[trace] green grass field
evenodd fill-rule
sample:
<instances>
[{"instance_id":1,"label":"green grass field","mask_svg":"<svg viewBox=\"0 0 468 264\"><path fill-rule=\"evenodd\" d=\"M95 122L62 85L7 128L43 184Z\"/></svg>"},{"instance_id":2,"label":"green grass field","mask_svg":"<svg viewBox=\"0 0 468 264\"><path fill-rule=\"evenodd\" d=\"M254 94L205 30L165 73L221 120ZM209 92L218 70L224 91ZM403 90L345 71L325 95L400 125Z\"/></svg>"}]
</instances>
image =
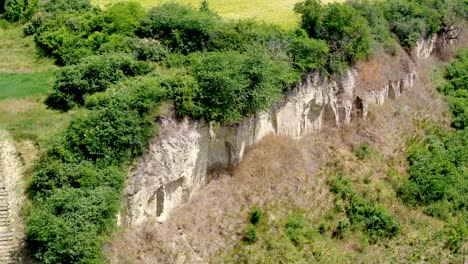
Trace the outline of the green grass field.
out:
<instances>
[{"instance_id":1,"label":"green grass field","mask_svg":"<svg viewBox=\"0 0 468 264\"><path fill-rule=\"evenodd\" d=\"M0 87L2 87L0 91L0 100L8 98L18 98L31 96L42 95L46 94L50 87L52 86L54 78L54 71L50 70L48 71L33 73L4 73L0 74Z\"/></svg>"},{"instance_id":2,"label":"green grass field","mask_svg":"<svg viewBox=\"0 0 468 264\"><path fill-rule=\"evenodd\" d=\"M47 109L43 102L46 95L53 85L54 73L57 67L54 65L52 60L45 58L41 58L38 54L32 37L23 37L21 25L9 25L0 20L0 129L5 129L9 131L18 142L25 140L33 140L37 142L46 137L58 129L64 127L68 122L72 114L65 114Z\"/></svg>"},{"instance_id":3,"label":"green grass field","mask_svg":"<svg viewBox=\"0 0 468 264\"><path fill-rule=\"evenodd\" d=\"M40 57L37 53L32 36L24 37L21 27L18 25L10 25L0 19L0 73L25 73L46 71L47 70L55 67L50 59Z\"/></svg>"},{"instance_id":4,"label":"green grass field","mask_svg":"<svg viewBox=\"0 0 468 264\"><path fill-rule=\"evenodd\" d=\"M229 19L235 19L248 18L275 24L279 25L286 28L294 28L299 22L299 16L293 12L294 5L303 0L209 0L209 6L222 16ZM172 0L135 0L140 3L145 7L152 7L165 2L174 1ZM176 0L176 2L193 5L194 7L198 7L202 0ZM94 3L101 6L105 6L116 1L112 0L93 0ZM322 3L335 2L341 2L344 0L323 0Z\"/></svg>"}]
</instances>

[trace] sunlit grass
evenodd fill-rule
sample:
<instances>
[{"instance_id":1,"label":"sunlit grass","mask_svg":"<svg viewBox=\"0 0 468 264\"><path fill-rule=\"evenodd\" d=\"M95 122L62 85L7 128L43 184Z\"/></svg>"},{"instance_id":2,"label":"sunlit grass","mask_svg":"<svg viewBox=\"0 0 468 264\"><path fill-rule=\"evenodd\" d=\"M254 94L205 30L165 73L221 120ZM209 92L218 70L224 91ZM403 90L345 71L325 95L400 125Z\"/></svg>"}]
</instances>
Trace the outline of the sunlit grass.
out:
<instances>
[{"instance_id":1,"label":"sunlit grass","mask_svg":"<svg viewBox=\"0 0 468 264\"><path fill-rule=\"evenodd\" d=\"M210 0L209 3L210 7L223 17L230 19L253 19L279 25L285 28L293 28L297 26L299 22L299 17L293 10L295 4L303 0ZM136 0L136 2L140 2L145 7L152 7L165 2L175 1L173 0ZM176 0L176 2L193 5L195 7L199 7L202 0ZM110 0L93 0L95 4L101 5L102 7L116 1ZM334 2L342 2L342 0L324 0L323 3Z\"/></svg>"},{"instance_id":2,"label":"sunlit grass","mask_svg":"<svg viewBox=\"0 0 468 264\"><path fill-rule=\"evenodd\" d=\"M39 56L36 49L33 38L32 36L24 37L22 29L20 25L10 25L5 22L0 20L0 73L22 73L46 71L47 70L55 67L52 60Z\"/></svg>"},{"instance_id":3,"label":"sunlit grass","mask_svg":"<svg viewBox=\"0 0 468 264\"><path fill-rule=\"evenodd\" d=\"M53 83L54 77L54 71L48 71L33 73L0 73L0 99L13 98L18 98L31 96L42 95L48 92Z\"/></svg>"}]
</instances>

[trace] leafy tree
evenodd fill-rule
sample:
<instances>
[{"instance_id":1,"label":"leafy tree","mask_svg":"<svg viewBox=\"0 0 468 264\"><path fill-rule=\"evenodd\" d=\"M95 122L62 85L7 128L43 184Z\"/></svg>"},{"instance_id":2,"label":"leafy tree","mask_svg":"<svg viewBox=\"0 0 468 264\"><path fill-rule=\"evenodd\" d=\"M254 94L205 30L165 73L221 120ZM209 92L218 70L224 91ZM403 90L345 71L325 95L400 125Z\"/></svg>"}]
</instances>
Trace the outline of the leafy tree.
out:
<instances>
[{"instance_id":1,"label":"leafy tree","mask_svg":"<svg viewBox=\"0 0 468 264\"><path fill-rule=\"evenodd\" d=\"M196 51L202 51L207 49L210 45L211 33L216 25L220 22L219 18L209 13L197 11L191 7L169 2L151 9L148 14L141 22L140 28L137 32L138 36L146 38L153 38L159 40L163 44L169 47L174 51L181 52L185 54Z\"/></svg>"},{"instance_id":2,"label":"leafy tree","mask_svg":"<svg viewBox=\"0 0 468 264\"><path fill-rule=\"evenodd\" d=\"M294 67L303 72L309 72L313 70L318 69L326 65L326 59L328 55L329 50L328 46L325 41L312 39L304 37L299 37L294 39L290 47L289 53L294 63Z\"/></svg>"},{"instance_id":3,"label":"leafy tree","mask_svg":"<svg viewBox=\"0 0 468 264\"><path fill-rule=\"evenodd\" d=\"M83 60L80 64L64 67L58 74L52 92L46 100L46 104L54 109L67 110L76 105L84 105L84 96L103 91L111 85L123 80L128 77L145 74L149 72L149 68L147 64L135 61L127 55L117 53L90 57Z\"/></svg>"},{"instance_id":4,"label":"leafy tree","mask_svg":"<svg viewBox=\"0 0 468 264\"><path fill-rule=\"evenodd\" d=\"M4 16L6 20L13 22L19 21L21 19L23 10L26 8L26 4L24 0L4 0Z\"/></svg>"},{"instance_id":5,"label":"leafy tree","mask_svg":"<svg viewBox=\"0 0 468 264\"><path fill-rule=\"evenodd\" d=\"M256 113L257 111L265 109L278 99L282 91L297 80L297 75L293 74L289 66L286 62L278 61L273 61L265 51L260 50L256 50L246 54L242 54L234 51L226 52L215 52L205 54L195 66L195 74L200 90L199 94L195 100L195 104L202 109L204 119L230 123L234 123L240 120L244 116Z\"/></svg>"},{"instance_id":6,"label":"leafy tree","mask_svg":"<svg viewBox=\"0 0 468 264\"><path fill-rule=\"evenodd\" d=\"M402 45L409 48L413 48L419 39L432 31L436 33L437 27L436 23L433 24L432 18L425 17L427 16L430 10L425 6L420 4L415 1L407 0L387 0L385 7L385 12L387 20L389 23L391 31L398 37ZM432 25L427 25L429 21ZM432 30L428 29L432 26Z\"/></svg>"},{"instance_id":7,"label":"leafy tree","mask_svg":"<svg viewBox=\"0 0 468 264\"><path fill-rule=\"evenodd\" d=\"M367 22L360 13L349 5L336 3L323 6L318 0L308 0L295 6L295 11L302 15L302 28L307 31L310 37L325 40L328 44L333 59L339 63L331 63L331 71L341 71L340 67L333 67L334 65L349 64L361 59L370 54L371 40L370 30Z\"/></svg>"}]
</instances>

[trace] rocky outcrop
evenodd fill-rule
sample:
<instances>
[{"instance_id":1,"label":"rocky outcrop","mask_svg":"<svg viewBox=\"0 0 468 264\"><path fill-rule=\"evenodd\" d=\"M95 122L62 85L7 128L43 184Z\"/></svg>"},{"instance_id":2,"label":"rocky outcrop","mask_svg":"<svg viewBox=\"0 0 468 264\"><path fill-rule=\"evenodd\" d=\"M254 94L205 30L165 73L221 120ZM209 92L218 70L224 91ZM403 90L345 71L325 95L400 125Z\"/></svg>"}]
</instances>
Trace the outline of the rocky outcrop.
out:
<instances>
[{"instance_id":1,"label":"rocky outcrop","mask_svg":"<svg viewBox=\"0 0 468 264\"><path fill-rule=\"evenodd\" d=\"M120 218L126 226L136 226L150 219L166 220L171 210L189 201L191 195L209 182L212 170L229 168L240 162L248 150L269 134L299 138L306 134L313 133L325 126L343 126L358 118L367 118L369 104L382 105L388 98L396 99L413 86L416 76L413 63L403 51L400 57L390 57L362 63L340 76L323 76L318 73L308 73L296 87L283 96L282 100L268 110L257 114L233 126L222 126L186 118L180 121L173 117L167 117L160 120L160 130L157 137L151 144L146 154L137 161L131 171L127 183L126 193L127 199L125 216ZM416 51L419 57L426 57L434 48L434 38L421 40Z\"/></svg>"}]
</instances>

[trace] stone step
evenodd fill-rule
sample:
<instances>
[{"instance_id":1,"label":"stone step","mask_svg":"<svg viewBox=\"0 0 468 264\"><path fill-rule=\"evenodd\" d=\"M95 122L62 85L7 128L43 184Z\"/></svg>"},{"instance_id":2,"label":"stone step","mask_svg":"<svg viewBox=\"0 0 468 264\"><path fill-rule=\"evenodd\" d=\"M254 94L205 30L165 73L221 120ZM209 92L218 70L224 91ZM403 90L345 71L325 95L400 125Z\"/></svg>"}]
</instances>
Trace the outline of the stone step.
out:
<instances>
[{"instance_id":1,"label":"stone step","mask_svg":"<svg viewBox=\"0 0 468 264\"><path fill-rule=\"evenodd\" d=\"M13 243L12 239L8 239L4 240L0 239L0 245L9 245L14 246L14 241Z\"/></svg>"},{"instance_id":2,"label":"stone step","mask_svg":"<svg viewBox=\"0 0 468 264\"><path fill-rule=\"evenodd\" d=\"M7 233L4 233L0 234L0 240L5 238L9 238L13 237L13 233L11 232Z\"/></svg>"},{"instance_id":3,"label":"stone step","mask_svg":"<svg viewBox=\"0 0 468 264\"><path fill-rule=\"evenodd\" d=\"M13 235L11 234L9 235L0 236L0 241L10 241L10 243L13 239Z\"/></svg>"}]
</instances>

